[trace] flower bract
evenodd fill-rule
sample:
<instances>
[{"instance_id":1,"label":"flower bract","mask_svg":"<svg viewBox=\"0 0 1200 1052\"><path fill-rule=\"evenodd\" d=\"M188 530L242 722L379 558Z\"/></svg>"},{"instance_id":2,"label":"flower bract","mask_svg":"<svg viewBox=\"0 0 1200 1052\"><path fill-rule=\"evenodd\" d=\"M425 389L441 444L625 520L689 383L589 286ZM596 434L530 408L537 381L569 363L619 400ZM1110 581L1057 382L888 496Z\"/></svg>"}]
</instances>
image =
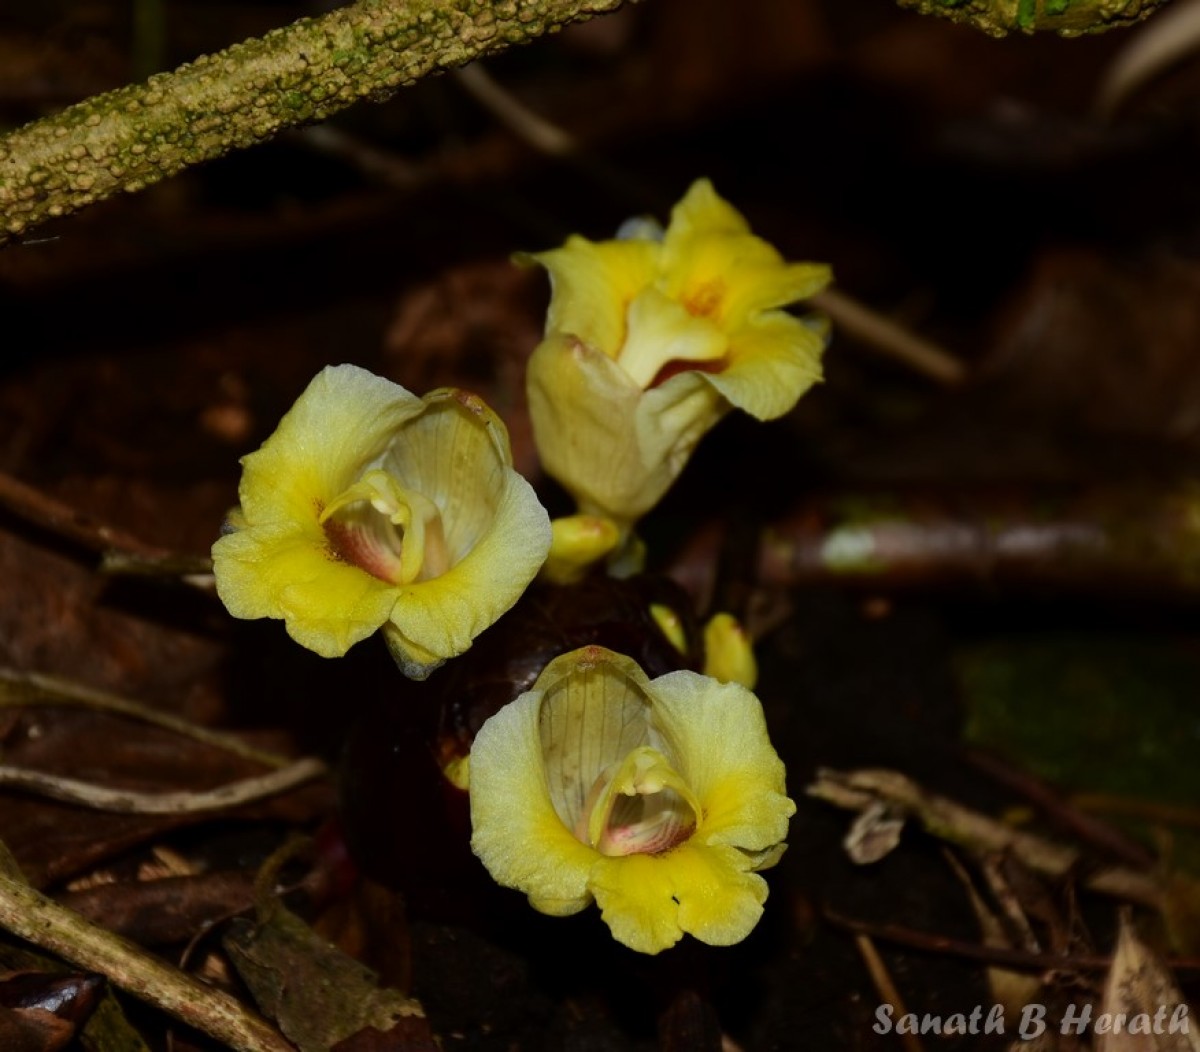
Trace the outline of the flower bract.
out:
<instances>
[{"instance_id":1,"label":"flower bract","mask_svg":"<svg viewBox=\"0 0 1200 1052\"><path fill-rule=\"evenodd\" d=\"M687 671L672 672L651 681L633 660L594 645L562 656L548 664L532 688L485 722L469 754L473 849L498 883L523 891L537 910L554 915L573 914L595 900L615 938L632 949L653 954L674 945L685 932L713 945L729 945L746 938L762 914L768 886L756 872L778 861L794 805L785 793L785 770L769 741L760 703L748 689Z\"/></svg>"},{"instance_id":2,"label":"flower bract","mask_svg":"<svg viewBox=\"0 0 1200 1052\"><path fill-rule=\"evenodd\" d=\"M544 339L530 359L527 382L536 441L545 469L568 489L584 513L607 516L628 526L654 506L679 474L699 439L733 406L765 421L785 414L819 377L824 338L816 327L781 310L818 292L830 279L826 265L786 262L772 246L752 233L745 219L701 178L674 208L669 226L658 241L649 236L643 223L631 238L595 242L574 235L560 248L530 256L550 273L552 293Z\"/></svg>"},{"instance_id":3,"label":"flower bract","mask_svg":"<svg viewBox=\"0 0 1200 1052\"><path fill-rule=\"evenodd\" d=\"M382 628L395 658L407 675L421 679L442 661L459 653L515 603L543 563L551 543L548 518L528 483L513 470L505 425L477 396L446 388L422 397L354 365L340 365L320 372L260 449L244 458L238 509L229 519L230 532L212 547L218 594L234 617L283 619L293 639L324 657L342 656L352 645Z\"/></svg>"}]
</instances>

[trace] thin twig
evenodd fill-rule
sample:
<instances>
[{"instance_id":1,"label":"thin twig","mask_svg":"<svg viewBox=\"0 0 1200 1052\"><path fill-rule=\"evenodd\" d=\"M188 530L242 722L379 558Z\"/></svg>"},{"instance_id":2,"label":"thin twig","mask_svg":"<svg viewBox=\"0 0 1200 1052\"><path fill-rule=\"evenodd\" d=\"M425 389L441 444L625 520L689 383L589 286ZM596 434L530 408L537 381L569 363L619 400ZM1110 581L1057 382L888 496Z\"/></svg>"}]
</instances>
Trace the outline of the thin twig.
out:
<instances>
[{"instance_id":1,"label":"thin twig","mask_svg":"<svg viewBox=\"0 0 1200 1052\"><path fill-rule=\"evenodd\" d=\"M410 161L392 152L375 147L333 125L323 124L301 129L292 134L295 140L311 149L345 161L372 180L399 190L412 191L422 188L434 180L434 172L431 167Z\"/></svg>"},{"instance_id":2,"label":"thin twig","mask_svg":"<svg viewBox=\"0 0 1200 1052\"><path fill-rule=\"evenodd\" d=\"M118 936L97 926L7 874L0 873L0 928L87 971L104 975L116 986L240 1052L295 1052L292 1046L273 1027L230 995L208 986Z\"/></svg>"},{"instance_id":3,"label":"thin twig","mask_svg":"<svg viewBox=\"0 0 1200 1052\"><path fill-rule=\"evenodd\" d=\"M168 577L207 590L210 586L206 575L211 574L211 560L206 557L173 552L148 543L120 528L97 519L5 473L0 472L0 506L22 520L101 556L100 572L111 574Z\"/></svg>"},{"instance_id":4,"label":"thin twig","mask_svg":"<svg viewBox=\"0 0 1200 1052\"><path fill-rule=\"evenodd\" d=\"M9 787L101 811L131 814L189 814L235 807L279 794L326 774L329 770L324 763L313 758L305 758L265 774L235 781L209 790L195 791L146 792L99 785L31 769L0 765L0 787Z\"/></svg>"},{"instance_id":5,"label":"thin twig","mask_svg":"<svg viewBox=\"0 0 1200 1052\"><path fill-rule=\"evenodd\" d=\"M886 966L868 935L859 932L855 937L855 943L880 997L883 1002L891 1005L895 1017L900 1017L908 1014L906 1006ZM916 1034L906 1029L896 1031L906 1052L924 1052L923 1046Z\"/></svg>"},{"instance_id":6,"label":"thin twig","mask_svg":"<svg viewBox=\"0 0 1200 1052\"><path fill-rule=\"evenodd\" d=\"M1135 867L1147 869L1154 865L1154 857L1144 846L1102 820L1081 810L1076 801L1064 799L1054 788L1028 772L1017 769L988 753L975 749L964 750L965 758L974 766L1004 786L1026 797L1053 823L1083 841L1087 842Z\"/></svg>"},{"instance_id":7,"label":"thin twig","mask_svg":"<svg viewBox=\"0 0 1200 1052\"><path fill-rule=\"evenodd\" d=\"M826 313L837 327L870 348L890 357L929 378L947 386L958 386L967 379L967 370L962 362L935 343L915 333L857 300L836 289L825 289L811 298L811 304Z\"/></svg>"},{"instance_id":8,"label":"thin twig","mask_svg":"<svg viewBox=\"0 0 1200 1052\"><path fill-rule=\"evenodd\" d=\"M897 771L867 770L841 772L821 768L806 793L840 807L860 812L878 801L918 821L931 835L976 852L988 854L1009 853L1033 870L1060 879L1078 870L1082 885L1093 891L1161 910L1164 898L1161 881L1153 874L1120 867L1090 869L1081 865L1083 859L1080 850L1013 828L944 797L930 793Z\"/></svg>"},{"instance_id":9,"label":"thin twig","mask_svg":"<svg viewBox=\"0 0 1200 1052\"><path fill-rule=\"evenodd\" d=\"M525 105L493 78L480 63L473 63L456 71L454 75L461 85L482 105L516 135L539 152L552 157L565 157L579 152L579 145L574 136Z\"/></svg>"},{"instance_id":10,"label":"thin twig","mask_svg":"<svg viewBox=\"0 0 1200 1052\"><path fill-rule=\"evenodd\" d=\"M102 553L99 569L100 573L111 576L134 576L176 580L204 591L211 591L213 587L212 560L207 556L171 552L152 556L111 549Z\"/></svg>"},{"instance_id":11,"label":"thin twig","mask_svg":"<svg viewBox=\"0 0 1200 1052\"><path fill-rule=\"evenodd\" d=\"M149 544L121 529L98 520L63 502L5 473L0 472L0 505L23 520L96 553L119 552L151 558L161 558L171 554L164 549Z\"/></svg>"},{"instance_id":12,"label":"thin twig","mask_svg":"<svg viewBox=\"0 0 1200 1052\"><path fill-rule=\"evenodd\" d=\"M1179 826L1200 830L1200 808L1158 801L1125 797L1106 793L1075 793L1070 798L1071 804L1087 812L1094 812L1134 819L1153 824Z\"/></svg>"},{"instance_id":13,"label":"thin twig","mask_svg":"<svg viewBox=\"0 0 1200 1052\"><path fill-rule=\"evenodd\" d=\"M166 729L240 757L271 767L283 767L292 762L289 758L254 747L232 735L200 726L168 713L120 696L101 691L73 681L40 673L0 668L0 708L21 706L48 705L76 707L116 714Z\"/></svg>"},{"instance_id":14,"label":"thin twig","mask_svg":"<svg viewBox=\"0 0 1200 1052\"><path fill-rule=\"evenodd\" d=\"M1052 971L1107 972L1113 962L1111 957L1095 955L1069 956L1010 948L984 945L890 923L877 923L848 917L826 908L821 913L831 924L859 935L925 952L971 960L987 965L1037 973ZM1167 963L1177 971L1200 972L1200 958L1171 958Z\"/></svg>"}]
</instances>

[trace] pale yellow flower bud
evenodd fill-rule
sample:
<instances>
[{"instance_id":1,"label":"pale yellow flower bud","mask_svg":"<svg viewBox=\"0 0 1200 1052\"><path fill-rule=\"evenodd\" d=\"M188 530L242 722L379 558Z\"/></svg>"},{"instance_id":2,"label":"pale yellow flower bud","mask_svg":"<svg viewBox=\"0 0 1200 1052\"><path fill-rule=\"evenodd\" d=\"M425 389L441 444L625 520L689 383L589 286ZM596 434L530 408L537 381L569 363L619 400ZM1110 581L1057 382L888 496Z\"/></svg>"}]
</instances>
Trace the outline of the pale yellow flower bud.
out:
<instances>
[{"instance_id":1,"label":"pale yellow flower bud","mask_svg":"<svg viewBox=\"0 0 1200 1052\"><path fill-rule=\"evenodd\" d=\"M757 683L758 669L752 642L742 626L730 613L717 613L710 618L703 630L704 652L704 673L722 682L735 682L753 690Z\"/></svg>"}]
</instances>

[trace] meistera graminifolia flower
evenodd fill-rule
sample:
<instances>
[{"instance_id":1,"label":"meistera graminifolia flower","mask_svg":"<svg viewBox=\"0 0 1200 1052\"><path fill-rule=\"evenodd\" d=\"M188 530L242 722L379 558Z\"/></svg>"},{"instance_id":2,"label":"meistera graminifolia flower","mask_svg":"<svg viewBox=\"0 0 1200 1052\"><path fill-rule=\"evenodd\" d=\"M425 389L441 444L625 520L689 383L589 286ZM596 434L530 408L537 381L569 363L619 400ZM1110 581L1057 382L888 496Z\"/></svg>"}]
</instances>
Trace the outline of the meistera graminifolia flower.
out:
<instances>
[{"instance_id":1,"label":"meistera graminifolia flower","mask_svg":"<svg viewBox=\"0 0 1200 1052\"><path fill-rule=\"evenodd\" d=\"M593 645L564 655L548 664L532 688L489 719L477 734L470 753L470 793L474 851L498 883L525 892L534 908L551 915L571 915L595 900L617 941L651 955L671 946L686 932L711 945L729 945L746 938L762 914L768 886L756 871L772 866L782 853L793 803L786 795L784 766L771 746L759 700L746 688L683 670L650 680L632 659Z\"/></svg>"},{"instance_id":2,"label":"meistera graminifolia flower","mask_svg":"<svg viewBox=\"0 0 1200 1052\"><path fill-rule=\"evenodd\" d=\"M238 510L229 517L230 532L214 543L213 557L218 595L235 618L283 618L290 637L320 655L333 658L381 628L404 674L421 679L444 660L459 654L516 602L545 560L551 540L548 518L528 483L512 469L507 433L502 421L474 394L443 388L422 398L353 364L327 367L315 377L261 449L244 457Z\"/></svg>"},{"instance_id":3,"label":"meistera graminifolia flower","mask_svg":"<svg viewBox=\"0 0 1200 1052\"><path fill-rule=\"evenodd\" d=\"M544 339L529 360L527 382L536 442L545 469L565 486L585 514L605 515L627 527L654 506L679 474L699 439L733 406L765 421L783 415L819 377L824 338L813 326L780 309L816 294L830 279L828 266L786 262L770 244L753 234L744 218L701 178L678 203L660 240L647 236L644 223L631 238L596 242L574 235L560 248L527 257L547 268L553 286Z\"/></svg>"}]
</instances>

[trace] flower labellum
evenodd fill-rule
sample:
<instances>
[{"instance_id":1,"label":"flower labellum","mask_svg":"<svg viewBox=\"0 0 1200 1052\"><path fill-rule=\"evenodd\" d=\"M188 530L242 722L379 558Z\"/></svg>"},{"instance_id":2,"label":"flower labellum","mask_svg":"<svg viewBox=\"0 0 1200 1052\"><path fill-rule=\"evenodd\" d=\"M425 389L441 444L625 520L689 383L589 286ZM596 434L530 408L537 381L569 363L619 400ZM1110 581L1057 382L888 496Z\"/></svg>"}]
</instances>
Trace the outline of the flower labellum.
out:
<instances>
[{"instance_id":1,"label":"flower labellum","mask_svg":"<svg viewBox=\"0 0 1200 1052\"><path fill-rule=\"evenodd\" d=\"M566 487L584 514L606 516L628 527L656 504L683 468L697 442L733 406L765 421L783 415L819 377L824 338L814 326L781 310L816 293L830 280L828 266L786 262L770 244L752 234L744 218L701 178L674 208L669 226L659 240L641 223L624 239L595 242L574 235L561 248L525 257L547 267L553 289L544 339L531 356L527 376L530 410L540 457L547 471Z\"/></svg>"},{"instance_id":2,"label":"flower labellum","mask_svg":"<svg viewBox=\"0 0 1200 1052\"><path fill-rule=\"evenodd\" d=\"M527 482L512 469L507 433L501 420L474 394L443 388L422 398L357 366L339 365L319 372L261 449L244 457L238 509L229 518L230 531L212 546L218 595L235 618L283 618L291 638L324 657L336 657L382 627L393 655L407 676L420 680L446 659L458 654L514 604L545 560L550 544L550 521Z\"/></svg>"},{"instance_id":3,"label":"flower labellum","mask_svg":"<svg viewBox=\"0 0 1200 1052\"><path fill-rule=\"evenodd\" d=\"M538 911L559 916L579 912L595 899L615 939L635 950L653 955L675 944L686 932L711 945L729 945L743 940L759 921L767 894L767 883L755 872L773 865L782 854L793 803L785 794L785 768L770 744L760 703L748 689L688 671L671 672L651 681L632 659L593 645L558 657L544 669L534 686L485 722L471 748L472 848L497 882L524 892Z\"/></svg>"}]
</instances>

